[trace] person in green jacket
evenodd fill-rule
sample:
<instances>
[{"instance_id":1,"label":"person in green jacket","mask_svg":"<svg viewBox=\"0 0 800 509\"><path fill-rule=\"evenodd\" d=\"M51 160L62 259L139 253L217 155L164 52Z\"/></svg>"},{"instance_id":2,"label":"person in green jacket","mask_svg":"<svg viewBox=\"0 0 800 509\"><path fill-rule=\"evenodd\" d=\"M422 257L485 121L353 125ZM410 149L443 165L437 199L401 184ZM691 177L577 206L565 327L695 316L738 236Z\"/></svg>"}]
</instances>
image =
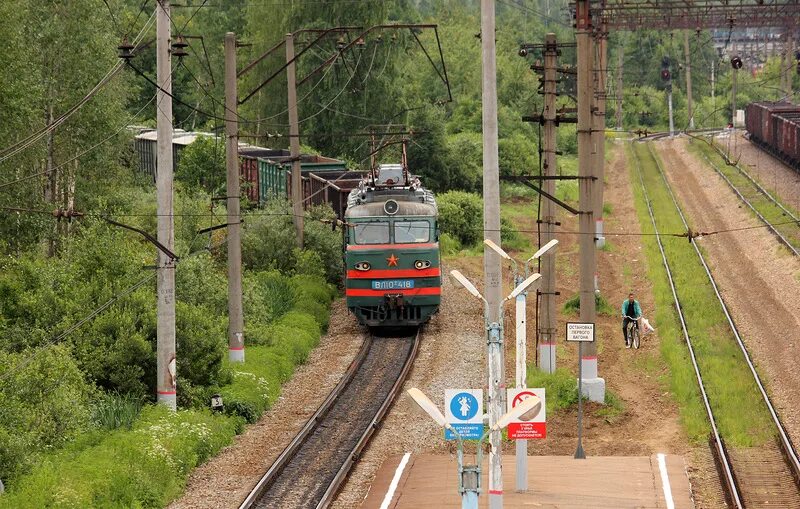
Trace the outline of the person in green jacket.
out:
<instances>
[{"instance_id":1,"label":"person in green jacket","mask_svg":"<svg viewBox=\"0 0 800 509\"><path fill-rule=\"evenodd\" d=\"M638 301L634 299L634 294L630 293L627 299L622 302L622 315L623 319L622 326L623 335L625 340L626 348L630 348L630 343L627 334L627 328L629 323L638 320L642 315L641 307Z\"/></svg>"}]
</instances>

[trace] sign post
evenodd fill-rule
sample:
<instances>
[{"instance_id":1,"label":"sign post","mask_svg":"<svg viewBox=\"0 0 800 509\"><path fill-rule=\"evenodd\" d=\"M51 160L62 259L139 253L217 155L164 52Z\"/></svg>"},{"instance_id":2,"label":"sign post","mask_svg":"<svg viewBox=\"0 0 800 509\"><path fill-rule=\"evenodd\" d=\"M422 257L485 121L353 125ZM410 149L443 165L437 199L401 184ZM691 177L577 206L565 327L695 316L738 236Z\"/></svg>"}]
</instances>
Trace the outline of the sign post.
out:
<instances>
[{"instance_id":1,"label":"sign post","mask_svg":"<svg viewBox=\"0 0 800 509\"><path fill-rule=\"evenodd\" d=\"M572 342L578 342L579 346L578 357L578 442L576 451L574 457L576 459L586 459L585 453L582 447L582 377L582 369L583 343L589 343L594 342L594 323L576 322L567 322L567 341Z\"/></svg>"}]
</instances>

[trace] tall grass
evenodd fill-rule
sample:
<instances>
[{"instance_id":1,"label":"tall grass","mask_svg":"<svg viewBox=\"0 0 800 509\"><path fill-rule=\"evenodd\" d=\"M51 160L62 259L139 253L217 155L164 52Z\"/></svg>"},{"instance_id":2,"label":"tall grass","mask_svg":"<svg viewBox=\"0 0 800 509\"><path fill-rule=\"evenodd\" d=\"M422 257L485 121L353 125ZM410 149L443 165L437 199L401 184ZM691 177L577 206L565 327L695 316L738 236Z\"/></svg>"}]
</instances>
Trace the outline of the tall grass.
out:
<instances>
[{"instance_id":1,"label":"tall grass","mask_svg":"<svg viewBox=\"0 0 800 509\"><path fill-rule=\"evenodd\" d=\"M111 394L102 396L93 406L92 411L92 420L99 427L106 430L114 430L118 428L125 428L130 429L138 416L143 406L143 399L130 393L123 394Z\"/></svg>"},{"instance_id":2,"label":"tall grass","mask_svg":"<svg viewBox=\"0 0 800 509\"><path fill-rule=\"evenodd\" d=\"M766 442L773 436L772 427L765 406L756 395L757 389L697 255L685 238L661 237L667 256L708 395L720 430L728 445L743 446L757 446ZM671 369L670 389L680 406L681 418L690 438L699 441L707 437L710 427L700 399L699 389L682 334L668 282L655 237L645 235L643 239L648 263L648 273L652 282L655 296L655 321L658 325L661 354ZM645 145L636 144L628 147L629 163L638 217L644 234L653 234L653 230L640 185L633 150L638 156L660 233L677 233L685 230L667 189L658 171L655 160Z\"/></svg>"}]
</instances>

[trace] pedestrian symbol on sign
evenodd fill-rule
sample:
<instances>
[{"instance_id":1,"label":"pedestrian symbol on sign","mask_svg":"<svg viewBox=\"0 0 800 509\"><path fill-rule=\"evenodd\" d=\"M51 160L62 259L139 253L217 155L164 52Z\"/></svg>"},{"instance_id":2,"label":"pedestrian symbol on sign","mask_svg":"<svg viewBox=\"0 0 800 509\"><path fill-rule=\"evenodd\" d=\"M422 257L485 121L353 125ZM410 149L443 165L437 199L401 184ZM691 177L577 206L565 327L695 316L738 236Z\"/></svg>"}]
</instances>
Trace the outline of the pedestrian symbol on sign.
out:
<instances>
[{"instance_id":1,"label":"pedestrian symbol on sign","mask_svg":"<svg viewBox=\"0 0 800 509\"><path fill-rule=\"evenodd\" d=\"M483 410L482 406L483 394L481 389L445 389L445 417L448 423L458 432L462 439L475 440L479 439L483 432ZM445 438L452 441L455 437L451 430L445 429Z\"/></svg>"},{"instance_id":2,"label":"pedestrian symbol on sign","mask_svg":"<svg viewBox=\"0 0 800 509\"><path fill-rule=\"evenodd\" d=\"M477 414L478 406L478 401L472 394L465 392L461 392L451 399L451 413L455 418L463 421L467 421L473 418Z\"/></svg>"}]
</instances>

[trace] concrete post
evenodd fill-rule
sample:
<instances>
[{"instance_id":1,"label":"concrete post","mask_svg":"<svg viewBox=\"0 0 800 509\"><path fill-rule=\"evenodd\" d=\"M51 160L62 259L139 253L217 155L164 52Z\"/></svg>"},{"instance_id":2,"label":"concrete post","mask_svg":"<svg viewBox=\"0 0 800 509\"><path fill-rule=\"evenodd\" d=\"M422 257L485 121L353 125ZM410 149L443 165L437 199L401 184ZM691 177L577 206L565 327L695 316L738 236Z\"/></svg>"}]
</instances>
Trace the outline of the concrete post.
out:
<instances>
[{"instance_id":1,"label":"concrete post","mask_svg":"<svg viewBox=\"0 0 800 509\"><path fill-rule=\"evenodd\" d=\"M605 119L607 79L607 29L606 24L602 23L596 35L596 70L594 74L594 95L595 107L592 118L592 140L594 147L594 175L598 178L594 183L594 191L595 246L601 249L605 243L603 231L604 168L605 164ZM596 272L594 286L596 291L599 291L599 278Z\"/></svg>"},{"instance_id":2,"label":"concrete post","mask_svg":"<svg viewBox=\"0 0 800 509\"><path fill-rule=\"evenodd\" d=\"M495 0L481 0L482 93L483 178L484 218L484 237L500 245L499 163L498 158L498 135L495 30ZM494 424L505 412L505 394L504 355L501 335L496 342L490 341L488 352L489 377L487 405L490 425ZM501 328L503 318L500 314L501 290L501 269L499 256L490 248L484 247L484 260L485 289L488 306L488 322ZM497 431L490 434L491 451L489 457L489 509L501 509L503 492L501 450L501 432Z\"/></svg>"},{"instance_id":3,"label":"concrete post","mask_svg":"<svg viewBox=\"0 0 800 509\"><path fill-rule=\"evenodd\" d=\"M541 293L539 329L539 369L547 373L553 373L556 368L556 320L555 283L556 279L555 266L555 251L551 250L541 257L542 288ZM545 37L544 63L543 160L544 175L551 177L556 175L556 73L557 45L556 34L548 33ZM546 244L555 237L556 209L555 205L550 199L542 197L542 224L540 225L542 233L542 245ZM543 180L542 187L547 193L554 196L556 184L554 180Z\"/></svg>"},{"instance_id":4,"label":"concrete post","mask_svg":"<svg viewBox=\"0 0 800 509\"><path fill-rule=\"evenodd\" d=\"M229 318L228 331L229 359L233 362L245 362L244 349L242 290L241 229L240 204L240 181L238 163L238 125L236 45L235 34L230 32L225 35L224 45L225 57L225 127L226 137L227 215L228 308Z\"/></svg>"},{"instance_id":5,"label":"concrete post","mask_svg":"<svg viewBox=\"0 0 800 509\"><path fill-rule=\"evenodd\" d=\"M302 177L300 155L299 127L296 92L296 66L293 60L295 55L293 34L286 34L286 41L287 79L290 146L290 153L292 160L291 180L292 184L291 191L291 197L298 247L302 249L304 245L304 212L302 192Z\"/></svg>"},{"instance_id":6,"label":"concrete post","mask_svg":"<svg viewBox=\"0 0 800 509\"><path fill-rule=\"evenodd\" d=\"M594 93L592 82L593 45L592 40L592 31L589 7L589 0L576 0L577 82L578 95L577 114L577 124L579 180L580 238L579 244L580 254L580 321L591 323L595 322L595 303L594 278L596 267L596 257L594 241L594 223L593 218L595 174L593 166L592 149L592 100ZM598 377L597 349L595 341L584 350L582 357L582 393L592 401L603 402L605 395L605 381Z\"/></svg>"},{"instance_id":7,"label":"concrete post","mask_svg":"<svg viewBox=\"0 0 800 509\"><path fill-rule=\"evenodd\" d=\"M169 0L159 0L156 12L157 18L157 84L157 167L156 187L157 197L157 240L174 253L173 182L173 169L171 75L170 41L171 33ZM157 291L158 295L157 310L157 401L173 410L176 408L175 305L175 261L159 249L158 258Z\"/></svg>"}]
</instances>

